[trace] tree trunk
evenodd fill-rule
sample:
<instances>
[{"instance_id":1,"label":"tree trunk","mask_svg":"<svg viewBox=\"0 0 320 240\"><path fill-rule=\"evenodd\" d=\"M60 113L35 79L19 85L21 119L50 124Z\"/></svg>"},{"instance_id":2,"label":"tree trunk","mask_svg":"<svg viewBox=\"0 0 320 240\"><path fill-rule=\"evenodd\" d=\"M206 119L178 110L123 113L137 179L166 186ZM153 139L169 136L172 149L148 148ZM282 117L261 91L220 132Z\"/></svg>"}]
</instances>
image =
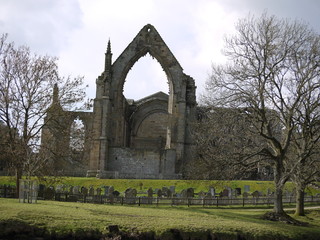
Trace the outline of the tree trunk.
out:
<instances>
[{"instance_id":1,"label":"tree trunk","mask_svg":"<svg viewBox=\"0 0 320 240\"><path fill-rule=\"evenodd\" d=\"M21 169L16 169L16 198L19 198L20 182L21 177L22 179L22 173Z\"/></svg>"},{"instance_id":2,"label":"tree trunk","mask_svg":"<svg viewBox=\"0 0 320 240\"><path fill-rule=\"evenodd\" d=\"M282 196L283 194L283 185L281 184L276 184L276 187L274 199L274 212L278 214L282 214L284 213L283 206Z\"/></svg>"},{"instance_id":3,"label":"tree trunk","mask_svg":"<svg viewBox=\"0 0 320 240\"><path fill-rule=\"evenodd\" d=\"M305 216L304 207L304 187L300 186L297 186L296 189L296 208L295 215L298 216Z\"/></svg>"}]
</instances>

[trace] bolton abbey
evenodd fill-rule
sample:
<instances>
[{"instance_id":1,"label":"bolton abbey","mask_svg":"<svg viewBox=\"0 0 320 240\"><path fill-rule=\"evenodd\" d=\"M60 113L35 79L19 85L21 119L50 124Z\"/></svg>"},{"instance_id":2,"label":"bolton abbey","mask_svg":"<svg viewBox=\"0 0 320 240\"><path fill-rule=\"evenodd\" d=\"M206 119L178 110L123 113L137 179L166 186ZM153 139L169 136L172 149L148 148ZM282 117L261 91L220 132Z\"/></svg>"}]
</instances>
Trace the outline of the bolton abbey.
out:
<instances>
[{"instance_id":1,"label":"bolton abbey","mask_svg":"<svg viewBox=\"0 0 320 240\"><path fill-rule=\"evenodd\" d=\"M133 40L116 60L112 61L111 45L109 40L105 56L105 63L103 73L96 79L96 94L93 105L93 112L64 111L59 103L57 85L54 89L51 108L47 115L47 119L51 119L52 115L56 114L60 118L48 123L42 132L42 142L44 146L48 144L53 145L57 152L67 152L70 145L72 123L77 119L82 121L84 128L84 142L82 152L78 150L74 160L57 156L54 161L54 168L65 173L76 172L90 177L113 178L162 178L171 179L180 178L184 164L189 161L192 155L191 150L192 138L190 134L190 124L196 117L196 97L195 92L196 88L194 79L184 73L179 63L157 31L152 25L148 24L142 28ZM169 86L169 94L158 92L137 101L126 99L123 94L123 88L127 74L135 63L148 53L159 62L166 74Z\"/></svg>"}]
</instances>

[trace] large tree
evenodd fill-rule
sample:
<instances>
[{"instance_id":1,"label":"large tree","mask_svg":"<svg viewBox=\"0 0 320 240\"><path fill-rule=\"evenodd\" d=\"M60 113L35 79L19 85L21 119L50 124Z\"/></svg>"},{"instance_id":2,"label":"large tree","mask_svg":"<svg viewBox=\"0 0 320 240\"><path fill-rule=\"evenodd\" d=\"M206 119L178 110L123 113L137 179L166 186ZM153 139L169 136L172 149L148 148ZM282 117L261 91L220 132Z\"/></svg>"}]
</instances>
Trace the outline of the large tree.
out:
<instances>
[{"instance_id":1,"label":"large tree","mask_svg":"<svg viewBox=\"0 0 320 240\"><path fill-rule=\"evenodd\" d=\"M48 162L45 154L41 156L40 147L40 136L42 128L46 125L44 119L52 102L53 89L55 84L59 85L60 90L59 99L59 104L67 109L75 106L74 104L82 100L85 94L82 84L82 77L70 78L72 77L60 77L58 71L57 58L48 56L42 56L32 53L28 47L23 46L17 47L12 43L7 41L7 35L5 34L0 37L0 120L3 122L7 132L5 150L8 168L15 171L17 179L17 189L19 186L19 180L24 172L31 175L44 166Z\"/></svg>"},{"instance_id":2,"label":"large tree","mask_svg":"<svg viewBox=\"0 0 320 240\"><path fill-rule=\"evenodd\" d=\"M290 150L293 145L293 136L296 132L297 126L295 119L301 106L305 100L306 95L314 93L316 87L313 83L319 81L319 45L315 44L319 41L319 35L314 32L305 24L295 21L290 21L276 18L265 13L259 18L252 16L239 20L236 26L237 34L227 38L224 53L229 59L228 63L220 66L214 65L212 69L212 74L207 82L205 95L206 103L217 107L238 108L246 109L251 125L266 144L259 152L264 158L268 160L273 168L275 187L275 199L274 212L280 215L285 215L282 202L282 194L284 185L291 176L297 165L292 163L290 156ZM303 59L309 64L299 65L299 58ZM318 101L313 98L309 101Z\"/></svg>"}]
</instances>

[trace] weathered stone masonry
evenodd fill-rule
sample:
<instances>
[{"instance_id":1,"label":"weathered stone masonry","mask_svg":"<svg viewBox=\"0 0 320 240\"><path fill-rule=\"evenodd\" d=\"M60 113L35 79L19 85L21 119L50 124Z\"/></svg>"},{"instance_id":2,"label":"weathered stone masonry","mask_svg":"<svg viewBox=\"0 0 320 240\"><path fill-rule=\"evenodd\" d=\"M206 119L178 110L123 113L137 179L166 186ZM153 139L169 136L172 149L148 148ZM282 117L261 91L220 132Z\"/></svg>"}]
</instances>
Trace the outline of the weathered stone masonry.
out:
<instances>
[{"instance_id":1,"label":"weathered stone masonry","mask_svg":"<svg viewBox=\"0 0 320 240\"><path fill-rule=\"evenodd\" d=\"M149 24L144 26L133 40L116 60L112 62L111 45L109 41L105 57L105 69L96 81L96 95L94 102L93 113L87 113L86 116L90 116L89 124L87 128L90 132L90 140L87 144L87 157L88 167L87 176L92 176L112 178L178 178L182 172L183 166L190 156L191 137L189 133L189 123L195 119L196 99L195 94L196 89L194 80L183 72L182 68L155 28ZM167 75L169 87L169 95L159 92L137 101L126 99L123 94L123 88L127 74L134 64L148 53L158 61Z\"/></svg>"}]
</instances>

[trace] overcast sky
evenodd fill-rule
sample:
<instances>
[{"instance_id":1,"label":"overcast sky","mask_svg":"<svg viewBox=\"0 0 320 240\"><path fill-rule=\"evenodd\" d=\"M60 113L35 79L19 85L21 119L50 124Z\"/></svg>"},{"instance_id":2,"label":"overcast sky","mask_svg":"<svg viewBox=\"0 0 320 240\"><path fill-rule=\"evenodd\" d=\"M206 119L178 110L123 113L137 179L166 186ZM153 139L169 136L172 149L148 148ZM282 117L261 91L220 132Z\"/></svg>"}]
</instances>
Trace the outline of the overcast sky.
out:
<instances>
[{"instance_id":1,"label":"overcast sky","mask_svg":"<svg viewBox=\"0 0 320 240\"><path fill-rule=\"evenodd\" d=\"M95 81L104 69L104 55L108 40L110 38L114 62L143 26L149 23L155 27L182 66L185 73L195 78L198 96L203 90L204 83L208 77L212 63L222 63L224 59L221 53L224 36L231 34L238 19L245 17L250 13L259 16L264 11L282 18L298 19L310 24L313 29L320 34L320 0L315 0L0 0L0 33L9 33L9 39L19 45L28 45L32 51L42 55L46 54L59 57L59 66L61 75L84 76L89 87L87 92L90 98L95 98ZM168 92L167 80L165 74L156 60L147 55L139 60L128 74L125 86L125 94L127 98L139 99L159 91Z\"/></svg>"}]
</instances>

